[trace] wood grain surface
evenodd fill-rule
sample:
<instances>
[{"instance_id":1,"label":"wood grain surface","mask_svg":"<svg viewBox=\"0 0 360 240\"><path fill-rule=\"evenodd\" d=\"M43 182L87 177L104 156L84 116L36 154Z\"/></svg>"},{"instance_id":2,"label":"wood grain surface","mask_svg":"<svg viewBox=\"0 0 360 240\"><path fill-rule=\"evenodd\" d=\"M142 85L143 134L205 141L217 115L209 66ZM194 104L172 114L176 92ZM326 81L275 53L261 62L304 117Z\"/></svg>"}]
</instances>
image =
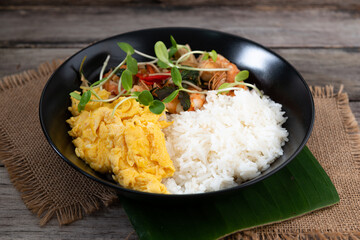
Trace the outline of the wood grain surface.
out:
<instances>
[{"instance_id":1,"label":"wood grain surface","mask_svg":"<svg viewBox=\"0 0 360 240\"><path fill-rule=\"evenodd\" d=\"M272 49L290 62L303 76L309 85L334 85L337 90L342 84L350 99L350 106L357 120L360 121L360 2L356 0L345 1L331 0L317 1L313 0L295 1L275 0L246 1L186 0L182 1L168 0L118 0L93 1L89 0L74 1L66 0L47 1L43 0L22 0L0 1L0 20L2 24L0 30L0 78L7 75L34 68L43 62L55 59L65 59L89 44L107 37L129 31L152 27L183 26L214 29L249 38ZM38 218L26 209L19 194L10 182L5 167L0 164L0 239L137 239L128 219L120 204L116 204L72 224L67 226L59 226L54 219L44 227L38 227Z\"/></svg>"},{"instance_id":2,"label":"wood grain surface","mask_svg":"<svg viewBox=\"0 0 360 240\"><path fill-rule=\"evenodd\" d=\"M223 31L251 39L268 47L329 48L360 47L359 37L360 27L360 15L356 12L350 10L319 8L292 9L275 7L271 8L243 7L202 7L181 9L177 8L155 7L140 7L115 8L103 7L92 8L86 7L68 7L9 9L2 10L0 16L0 22L6 23L1 28L0 47L26 47L26 48L55 46L61 48L72 46L81 47L89 43L114 35L130 31L147 28L176 26L205 28Z\"/></svg>"}]
</instances>

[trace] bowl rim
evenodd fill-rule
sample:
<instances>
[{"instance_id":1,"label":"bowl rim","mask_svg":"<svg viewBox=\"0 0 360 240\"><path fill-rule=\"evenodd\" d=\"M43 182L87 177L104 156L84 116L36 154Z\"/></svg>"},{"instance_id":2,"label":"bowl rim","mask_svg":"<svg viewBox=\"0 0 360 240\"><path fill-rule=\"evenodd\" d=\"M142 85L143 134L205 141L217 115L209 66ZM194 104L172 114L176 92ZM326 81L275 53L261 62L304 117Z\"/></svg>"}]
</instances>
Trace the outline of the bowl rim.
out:
<instances>
[{"instance_id":1,"label":"bowl rim","mask_svg":"<svg viewBox=\"0 0 360 240\"><path fill-rule=\"evenodd\" d=\"M108 37L92 43L76 52L61 64L51 75L48 79L42 91L39 104L39 117L42 130L48 142L55 152L66 162L75 169L91 179L104 185L123 192L131 194L140 195L145 198L153 198L155 197L165 199L172 199L176 200L187 198L200 198L217 196L221 194L227 194L252 185L266 179L280 170L293 160L302 150L307 142L312 132L315 119L315 107L313 97L310 89L306 82L298 71L285 59L270 49L252 40L233 34L211 29L190 27L159 27L155 28L147 28L126 32ZM304 138L293 154L275 169L255 179L251 179L240 184L240 185L215 191L202 193L180 194L169 194L149 193L125 188L118 184L113 183L97 178L80 168L75 164L63 155L52 140L46 129L43 117L43 106L44 101L43 99L46 91L52 79L63 66L80 53L89 48L107 41L131 34L135 34L139 32L156 31L160 31L170 31L182 30L189 31L201 31L210 32L239 39L241 41L245 41L270 53L288 65L298 76L305 88L311 104L311 120Z\"/></svg>"}]
</instances>

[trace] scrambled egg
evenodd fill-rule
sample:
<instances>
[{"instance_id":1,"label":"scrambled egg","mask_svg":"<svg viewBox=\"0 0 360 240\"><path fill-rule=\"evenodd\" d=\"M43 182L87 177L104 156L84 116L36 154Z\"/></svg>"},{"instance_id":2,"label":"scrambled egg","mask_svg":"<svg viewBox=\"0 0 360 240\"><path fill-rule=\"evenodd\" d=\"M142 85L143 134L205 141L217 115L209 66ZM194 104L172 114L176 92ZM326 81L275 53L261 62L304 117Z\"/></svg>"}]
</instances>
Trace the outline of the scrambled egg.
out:
<instances>
[{"instance_id":1,"label":"scrambled egg","mask_svg":"<svg viewBox=\"0 0 360 240\"><path fill-rule=\"evenodd\" d=\"M76 155L86 161L93 169L102 173L112 173L114 180L124 187L136 190L155 193L168 193L165 185L161 183L163 178L171 177L175 170L166 148L164 133L160 130L172 124L160 119L165 119L165 114L157 115L153 113L146 107L141 105L132 98L122 103L116 110L113 117L112 112L116 104L124 98L120 98L111 103L95 102L89 102L80 114L77 109L78 100L71 98L72 104L69 110L74 116L66 121L70 124L71 130L68 134L74 138L73 142L75 146ZM111 94L105 90L101 90L96 92L103 99L107 99Z\"/></svg>"}]
</instances>

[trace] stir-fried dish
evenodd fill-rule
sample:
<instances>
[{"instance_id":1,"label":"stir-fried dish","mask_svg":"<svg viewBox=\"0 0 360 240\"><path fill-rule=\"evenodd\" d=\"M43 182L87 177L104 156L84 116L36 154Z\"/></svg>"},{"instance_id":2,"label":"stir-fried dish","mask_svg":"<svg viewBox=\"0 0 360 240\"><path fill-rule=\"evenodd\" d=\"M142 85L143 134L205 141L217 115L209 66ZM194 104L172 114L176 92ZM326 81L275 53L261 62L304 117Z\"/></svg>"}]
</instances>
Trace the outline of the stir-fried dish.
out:
<instances>
[{"instance_id":1,"label":"stir-fried dish","mask_svg":"<svg viewBox=\"0 0 360 240\"><path fill-rule=\"evenodd\" d=\"M99 80L93 83L89 82L83 72L85 57L80 68L82 92L76 91L70 93L72 104L69 108L73 116L67 121L72 129L68 132L74 139L75 151L77 156L81 158L95 170L102 173L111 174L114 180L124 187L136 190L157 193L169 193L164 183L164 179L171 178L176 170L173 163L174 159L170 159L162 129L170 126L172 122L167 121L167 115L201 110L206 103L207 93L235 96L234 91L248 91L250 86L260 98L262 94L254 85L243 82L249 77L249 71L241 70L227 59L214 51L192 50L189 45L177 44L175 40L171 35L171 47L167 48L163 42L157 42L154 47L155 56L148 55L132 48L128 43L118 43L120 49L126 53L126 57L115 67L109 69L108 65L110 54L105 60L99 75ZM136 61L134 55L149 61Z\"/></svg>"}]
</instances>

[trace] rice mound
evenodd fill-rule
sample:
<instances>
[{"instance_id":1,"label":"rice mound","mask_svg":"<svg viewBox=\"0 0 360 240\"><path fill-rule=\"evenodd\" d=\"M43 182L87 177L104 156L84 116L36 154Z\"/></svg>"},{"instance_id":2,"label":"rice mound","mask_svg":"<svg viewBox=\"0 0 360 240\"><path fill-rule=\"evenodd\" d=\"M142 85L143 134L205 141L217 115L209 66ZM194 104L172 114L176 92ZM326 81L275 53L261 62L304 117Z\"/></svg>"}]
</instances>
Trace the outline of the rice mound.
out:
<instances>
[{"instance_id":1,"label":"rice mound","mask_svg":"<svg viewBox=\"0 0 360 240\"><path fill-rule=\"evenodd\" d=\"M258 176L262 171L266 170L275 159L283 154L282 147L288 139L288 131L281 126L286 120L280 104L274 102L267 96L260 97L255 91L240 90L235 92L235 96L220 95L210 91L206 98L207 103L200 110L171 115L169 119L175 122L164 130L166 137L166 145L167 149L176 169L174 177L162 180L170 193L177 194L198 193L214 191L235 186L242 182Z\"/></svg>"}]
</instances>

